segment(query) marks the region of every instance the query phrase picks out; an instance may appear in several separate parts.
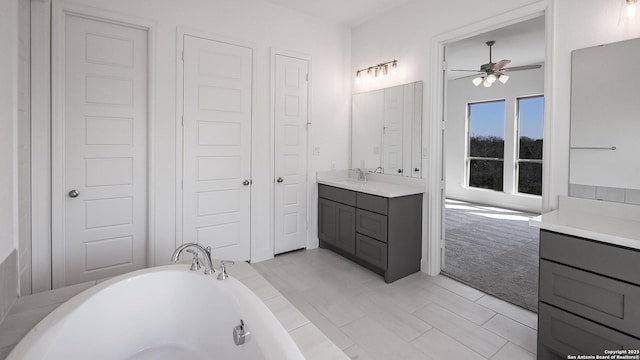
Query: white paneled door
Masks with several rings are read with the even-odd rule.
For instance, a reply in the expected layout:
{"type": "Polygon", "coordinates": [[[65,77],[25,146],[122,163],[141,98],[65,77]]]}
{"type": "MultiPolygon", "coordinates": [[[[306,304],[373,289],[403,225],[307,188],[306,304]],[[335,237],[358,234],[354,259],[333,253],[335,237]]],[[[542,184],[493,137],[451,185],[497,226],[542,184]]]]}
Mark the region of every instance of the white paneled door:
{"type": "Polygon", "coordinates": [[[58,56],[64,59],[63,96],[64,149],[65,157],[61,173],[64,178],[64,237],[54,238],[52,263],[53,267],[53,287],[59,287],[112,276],[146,267],[147,231],[147,105],[148,33],[144,29],[66,14],[65,19],[64,45],[60,47],[58,56]]]}
{"type": "Polygon", "coordinates": [[[183,242],[197,242],[213,248],[213,257],[241,261],[250,260],[250,223],[252,84],[252,49],[246,47],[185,35],[183,59],[183,112],[183,242]]]}
{"type": "Polygon", "coordinates": [[[275,254],[281,253],[306,247],[307,239],[307,145],[308,99],[308,61],[287,56],[275,55],[275,73],[274,116],[275,138],[274,142],[275,196],[274,212],[275,222],[275,233],[274,248],[275,254]]]}

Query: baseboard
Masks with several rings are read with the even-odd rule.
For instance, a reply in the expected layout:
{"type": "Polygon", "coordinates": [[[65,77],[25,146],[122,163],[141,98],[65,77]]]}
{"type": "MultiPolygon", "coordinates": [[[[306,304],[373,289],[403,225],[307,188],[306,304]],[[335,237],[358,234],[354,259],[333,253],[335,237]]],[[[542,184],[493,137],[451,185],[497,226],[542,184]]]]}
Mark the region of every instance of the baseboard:
{"type": "Polygon", "coordinates": [[[429,265],[427,260],[423,258],[420,263],[421,265],[421,271],[429,275],[434,276],[438,275],[440,272],[439,270],[437,273],[433,273],[433,274],[429,272],[429,265]]]}
{"type": "Polygon", "coordinates": [[[0,324],[9,312],[11,307],[18,297],[18,279],[17,254],[17,250],[14,249],[0,264],[0,324]]]}

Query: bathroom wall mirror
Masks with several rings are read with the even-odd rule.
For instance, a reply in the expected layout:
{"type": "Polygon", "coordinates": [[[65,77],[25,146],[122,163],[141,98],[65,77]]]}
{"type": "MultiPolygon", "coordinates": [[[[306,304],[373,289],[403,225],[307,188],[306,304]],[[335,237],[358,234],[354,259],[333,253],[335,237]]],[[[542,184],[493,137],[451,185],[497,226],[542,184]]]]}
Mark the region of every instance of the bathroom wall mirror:
{"type": "Polygon", "coordinates": [[[369,171],[373,171],[379,167],[384,174],[396,175],[420,178],[422,174],[421,150],[422,146],[422,113],[423,85],[421,81],[352,95],[351,144],[351,167],[369,171]]]}
{"type": "Polygon", "coordinates": [[[570,154],[570,185],[586,185],[592,187],[604,187],[624,189],[640,189],[640,96],[640,38],[572,51],[571,121],[570,154]]]}

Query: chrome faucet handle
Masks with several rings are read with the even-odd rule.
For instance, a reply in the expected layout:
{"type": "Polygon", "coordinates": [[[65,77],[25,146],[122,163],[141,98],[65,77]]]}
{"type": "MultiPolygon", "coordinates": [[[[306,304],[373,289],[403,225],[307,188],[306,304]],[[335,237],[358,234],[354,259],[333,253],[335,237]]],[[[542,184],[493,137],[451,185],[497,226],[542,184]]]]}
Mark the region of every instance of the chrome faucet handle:
{"type": "Polygon", "coordinates": [[[196,251],[189,249],[187,249],[186,252],[190,253],[193,255],[192,262],[190,269],[192,271],[197,271],[201,269],[200,261],[198,257],[198,253],[196,251]]]}
{"type": "Polygon", "coordinates": [[[364,172],[359,168],[354,168],[353,170],[358,176],[358,180],[363,180],[364,174],[364,172]]]}
{"type": "Polygon", "coordinates": [[[224,280],[228,278],[229,276],[226,271],[226,265],[232,265],[236,262],[227,260],[222,260],[220,263],[220,273],[217,277],[218,280],[224,280]]]}

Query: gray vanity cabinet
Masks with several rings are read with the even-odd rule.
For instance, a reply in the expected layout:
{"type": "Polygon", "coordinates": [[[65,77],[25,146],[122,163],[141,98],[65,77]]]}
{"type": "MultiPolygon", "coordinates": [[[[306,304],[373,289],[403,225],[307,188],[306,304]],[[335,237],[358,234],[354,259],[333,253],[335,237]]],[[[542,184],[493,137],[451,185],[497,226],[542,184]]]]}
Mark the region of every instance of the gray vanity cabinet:
{"type": "Polygon", "coordinates": [[[568,235],[542,230],[540,236],[540,270],[539,293],[538,359],[567,359],[567,355],[603,355],[605,350],[625,349],[630,350],[640,350],[640,251],[568,235]]]}
{"type": "Polygon", "coordinates": [[[319,183],[318,217],[318,235],[321,247],[330,249],[385,277],[385,282],[391,282],[420,270],[421,248],[422,194],[418,194],[391,198],[382,197],[325,185],[319,183]]]}

